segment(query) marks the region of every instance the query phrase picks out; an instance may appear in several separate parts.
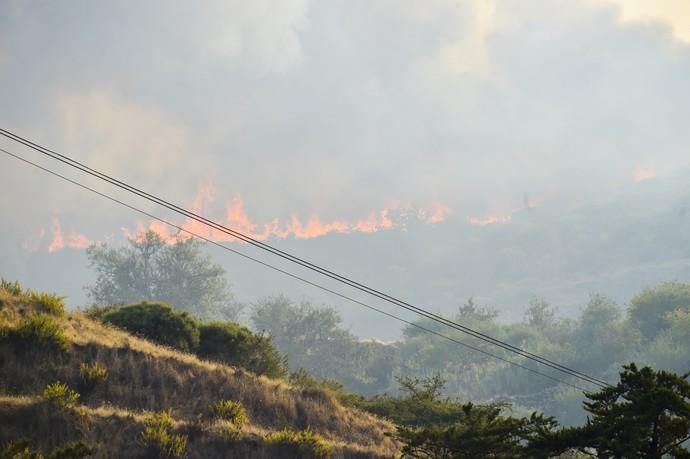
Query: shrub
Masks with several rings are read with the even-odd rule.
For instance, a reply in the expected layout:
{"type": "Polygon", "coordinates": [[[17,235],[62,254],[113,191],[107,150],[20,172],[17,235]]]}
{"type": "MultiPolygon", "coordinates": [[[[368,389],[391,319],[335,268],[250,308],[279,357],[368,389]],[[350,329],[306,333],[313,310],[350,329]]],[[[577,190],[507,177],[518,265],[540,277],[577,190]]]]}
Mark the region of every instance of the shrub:
{"type": "Polygon", "coordinates": [[[43,459],[43,455],[37,452],[32,449],[30,440],[26,439],[21,439],[7,442],[0,451],[0,458],[5,459],[5,458],[12,459],[43,459]]]}
{"type": "Polygon", "coordinates": [[[43,392],[43,399],[52,404],[61,408],[69,407],[75,404],[81,395],[65,384],[57,381],[48,385],[47,385],[43,392]]]}
{"type": "Polygon", "coordinates": [[[108,375],[108,370],[97,362],[91,364],[83,363],[80,366],[80,376],[85,387],[89,388],[93,388],[96,384],[107,379],[108,375]]]}
{"type": "Polygon", "coordinates": [[[65,445],[54,448],[47,457],[49,459],[80,459],[92,455],[96,452],[95,448],[80,441],[66,443],[65,445]]]}
{"type": "Polygon", "coordinates": [[[67,350],[69,346],[69,339],[65,334],[61,326],[55,318],[49,314],[39,313],[24,319],[20,324],[16,332],[19,338],[27,342],[41,347],[62,350],[67,350]]]}
{"type": "Polygon", "coordinates": [[[47,293],[40,292],[28,291],[29,300],[45,312],[58,316],[64,316],[65,312],[65,308],[64,301],[65,297],[47,293]]]}
{"type": "MultiPolygon", "coordinates": [[[[44,455],[33,449],[30,440],[26,439],[21,439],[8,442],[0,451],[0,459],[44,459],[44,455]]],[[[80,459],[93,454],[96,452],[95,448],[91,447],[80,441],[66,443],[65,445],[56,447],[48,454],[47,459],[80,459]]]]}
{"type": "Polygon", "coordinates": [[[280,378],[286,376],[287,372],[284,358],[274,347],[270,338],[252,333],[249,329],[238,324],[229,322],[208,322],[200,325],[200,338],[198,355],[203,358],[220,361],[235,366],[241,367],[258,374],[274,378],[280,378]]]}
{"type": "Polygon", "coordinates": [[[167,304],[144,302],[121,307],[105,313],[102,319],[105,323],[111,324],[155,342],[187,352],[195,351],[199,344],[199,330],[196,321],[185,312],[177,311],[167,304]]]}
{"type": "Polygon", "coordinates": [[[240,402],[229,400],[221,400],[211,406],[212,412],[217,417],[229,421],[238,428],[242,428],[248,420],[248,416],[245,408],[240,402]]]}
{"type": "Polygon", "coordinates": [[[184,457],[187,445],[188,437],[185,435],[172,434],[173,420],[170,411],[166,411],[156,414],[146,421],[144,430],[142,433],[142,443],[148,448],[151,455],[161,458],[180,458],[184,457]]]}
{"type": "Polygon", "coordinates": [[[314,432],[309,428],[301,431],[293,431],[286,429],[266,435],[265,440],[267,444],[288,448],[294,452],[296,457],[305,458],[325,458],[329,457],[329,450],[328,446],[322,437],[314,432]]]}
{"type": "Polygon", "coordinates": [[[22,296],[24,292],[19,282],[17,281],[12,282],[7,280],[3,278],[0,278],[0,289],[3,289],[15,296],[22,296]]]}

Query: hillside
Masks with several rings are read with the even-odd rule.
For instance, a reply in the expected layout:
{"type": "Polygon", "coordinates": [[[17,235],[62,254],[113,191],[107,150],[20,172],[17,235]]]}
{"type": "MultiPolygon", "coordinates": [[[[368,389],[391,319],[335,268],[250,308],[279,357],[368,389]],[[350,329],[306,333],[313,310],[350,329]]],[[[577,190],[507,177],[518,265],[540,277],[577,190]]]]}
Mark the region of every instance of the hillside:
{"type": "Polygon", "coordinates": [[[286,429],[300,431],[309,428],[327,443],[331,457],[390,457],[395,455],[398,446],[383,433],[392,429],[392,425],[370,415],[342,406],[330,395],[320,390],[295,388],[282,381],[259,377],[241,369],[201,360],[196,357],[156,345],[116,329],[105,326],[80,313],[63,313],[54,304],[55,297],[13,292],[0,288],[0,443],[23,437],[31,439],[35,447],[45,452],[56,446],[80,439],[96,448],[96,457],[150,457],[151,451],[142,444],[142,432],[154,413],[170,410],[173,420],[170,434],[188,436],[187,457],[308,457],[295,445],[266,440],[267,435],[286,429]],[[227,422],[210,418],[209,407],[220,400],[240,401],[248,413],[248,422],[237,435],[228,435],[227,422]],[[42,398],[44,387],[58,380],[81,393],[78,402],[71,406],[57,407],[42,398]],[[37,326],[27,333],[32,316],[47,311],[64,333],[68,341],[64,350],[37,326]],[[107,378],[91,386],[85,385],[79,369],[82,364],[97,365],[108,370],[107,378]]]}

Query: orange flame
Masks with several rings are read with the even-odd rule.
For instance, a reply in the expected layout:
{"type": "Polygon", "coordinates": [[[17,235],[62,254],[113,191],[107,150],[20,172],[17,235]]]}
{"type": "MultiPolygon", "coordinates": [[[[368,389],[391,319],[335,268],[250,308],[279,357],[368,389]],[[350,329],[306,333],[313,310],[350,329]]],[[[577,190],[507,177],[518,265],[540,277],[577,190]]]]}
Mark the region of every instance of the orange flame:
{"type": "Polygon", "coordinates": [[[484,226],[491,225],[506,223],[512,220],[512,215],[491,215],[486,217],[481,218],[477,218],[473,217],[469,219],[469,223],[472,225],[484,226]]]}
{"type": "Polygon", "coordinates": [[[71,248],[75,248],[82,249],[87,248],[94,243],[84,235],[76,232],[70,232],[66,241],[63,235],[61,224],[58,218],[54,217],[52,220],[51,225],[53,236],[52,240],[47,249],[49,253],[53,253],[66,247],[71,248]]]}
{"type": "MultiPolygon", "coordinates": [[[[404,217],[411,206],[401,206],[387,207],[377,212],[370,212],[366,217],[355,219],[353,223],[338,219],[325,221],[315,214],[305,220],[295,215],[285,222],[276,218],[266,223],[255,223],[246,211],[242,197],[236,196],[227,203],[225,221],[221,223],[225,226],[257,240],[266,240],[272,237],[281,239],[292,237],[299,239],[310,239],[333,233],[372,233],[404,226],[404,217]]],[[[188,218],[180,227],[185,230],[217,242],[236,241],[236,238],[188,218]]],[[[157,221],[153,221],[146,225],[139,223],[135,232],[123,227],[123,233],[130,238],[146,229],[154,231],[167,242],[172,243],[180,237],[190,237],[183,233],[179,235],[169,229],[167,225],[157,221]]],[[[415,212],[418,221],[433,224],[444,222],[451,209],[443,204],[437,203],[432,206],[430,211],[421,208],[415,212]]],[[[212,187],[207,183],[201,187],[194,200],[193,212],[204,215],[209,203],[214,199],[212,187]]]]}

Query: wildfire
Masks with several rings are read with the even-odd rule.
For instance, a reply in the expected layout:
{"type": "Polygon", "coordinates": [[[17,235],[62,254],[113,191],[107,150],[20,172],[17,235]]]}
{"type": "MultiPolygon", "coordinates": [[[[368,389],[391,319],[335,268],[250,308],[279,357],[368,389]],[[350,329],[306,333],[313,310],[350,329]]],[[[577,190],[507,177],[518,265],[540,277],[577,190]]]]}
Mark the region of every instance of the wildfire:
{"type": "Polygon", "coordinates": [[[506,223],[510,222],[512,219],[512,215],[490,215],[490,216],[478,218],[473,217],[468,220],[471,225],[483,226],[499,224],[506,223]]]}
{"type": "MultiPolygon", "coordinates": [[[[295,214],[285,221],[275,218],[267,222],[259,223],[253,221],[245,209],[244,203],[241,197],[235,197],[226,205],[225,221],[219,222],[225,226],[257,240],[266,240],[270,238],[284,239],[290,237],[298,239],[311,239],[333,233],[347,234],[352,233],[372,233],[404,226],[408,215],[413,214],[419,222],[434,224],[443,222],[450,211],[448,206],[441,204],[434,204],[429,211],[423,208],[411,213],[411,206],[397,206],[384,208],[348,222],[342,219],[325,220],[319,216],[313,215],[304,220],[295,214]]],[[[180,227],[185,230],[217,242],[236,241],[237,239],[221,231],[214,229],[188,218],[180,227]]],[[[172,243],[179,237],[165,225],[157,221],[152,221],[147,225],[139,223],[135,232],[123,227],[124,234],[129,237],[146,229],[154,231],[166,241],[172,243]]],[[[202,214],[214,196],[209,187],[205,186],[200,191],[194,201],[193,209],[195,213],[202,214]]],[[[180,237],[187,237],[182,233],[180,237]]]]}
{"type": "MultiPolygon", "coordinates": [[[[325,219],[317,215],[312,215],[306,218],[294,215],[284,220],[276,218],[263,222],[254,221],[245,208],[244,202],[239,195],[228,201],[225,206],[224,219],[216,220],[226,227],[258,240],[294,238],[299,239],[309,239],[324,236],[328,234],[371,233],[398,228],[404,228],[413,221],[425,224],[438,224],[444,222],[451,211],[447,204],[435,203],[428,208],[417,208],[410,205],[394,205],[370,212],[361,217],[350,220],[342,219],[325,219]]],[[[132,227],[121,227],[122,234],[128,238],[135,238],[149,230],[154,231],[166,242],[173,243],[180,238],[191,237],[186,231],[216,242],[234,242],[239,240],[217,229],[205,225],[188,217],[180,226],[185,231],[181,232],[159,221],[139,222],[132,227]]],[[[53,217],[50,231],[40,230],[41,237],[52,233],[52,239],[47,248],[48,252],[52,253],[65,248],[87,248],[94,242],[80,233],[72,231],[64,235],[59,219],[53,217]]],[[[200,188],[193,201],[191,210],[196,214],[210,217],[209,207],[216,196],[209,182],[200,188]]],[[[47,247],[39,241],[40,247],[47,247]]]]}
{"type": "Polygon", "coordinates": [[[72,248],[83,249],[89,247],[93,242],[84,235],[76,232],[69,232],[66,239],[63,235],[61,224],[58,218],[54,217],[51,223],[51,228],[53,237],[47,249],[49,253],[52,253],[67,247],[72,248]]]}

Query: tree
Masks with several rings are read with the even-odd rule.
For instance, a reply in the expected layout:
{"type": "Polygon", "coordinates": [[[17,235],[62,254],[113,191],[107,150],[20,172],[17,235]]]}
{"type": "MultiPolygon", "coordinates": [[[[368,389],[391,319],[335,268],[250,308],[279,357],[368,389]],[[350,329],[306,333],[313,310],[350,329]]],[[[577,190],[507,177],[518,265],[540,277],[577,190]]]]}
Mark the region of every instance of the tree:
{"type": "Polygon", "coordinates": [[[129,246],[116,249],[104,244],[91,246],[87,251],[90,264],[96,270],[97,276],[95,284],[87,288],[88,294],[97,305],[120,305],[144,301],[158,301],[172,304],[201,318],[222,318],[228,320],[235,320],[240,309],[234,302],[222,267],[212,262],[209,256],[203,253],[204,243],[192,238],[178,239],[174,244],[168,244],[153,231],[149,231],[129,240],[129,246]]]}
{"type": "Polygon", "coordinates": [[[681,444],[690,439],[690,384],[687,380],[688,374],[680,375],[662,370],[656,371],[648,367],[638,369],[634,363],[623,367],[618,385],[603,388],[598,392],[585,394],[589,400],[584,403],[584,407],[592,416],[584,426],[565,429],[546,436],[547,440],[541,446],[554,452],[562,451],[575,447],[582,450],[595,449],[599,458],[645,458],[649,459],[674,458],[690,458],[690,452],[681,444]]]}
{"type": "Polygon", "coordinates": [[[101,320],[106,323],[111,324],[155,342],[188,352],[195,352],[198,346],[200,337],[198,325],[186,312],[176,311],[170,305],[159,303],[149,303],[144,302],[112,309],[104,313],[101,320]]]}
{"type": "Polygon", "coordinates": [[[668,329],[670,325],[669,314],[676,310],[690,310],[690,284],[677,282],[667,282],[657,287],[645,290],[639,294],[631,301],[630,314],[631,319],[647,339],[652,339],[659,333],[668,329]]]}
{"type": "Polygon", "coordinates": [[[545,457],[531,447],[531,441],[541,437],[555,427],[556,423],[552,418],[535,413],[528,417],[519,418],[503,415],[508,404],[497,404],[479,405],[471,403],[459,403],[446,398],[440,398],[444,381],[437,376],[423,380],[404,379],[400,380],[401,386],[409,393],[407,397],[399,399],[380,399],[380,407],[389,410],[388,416],[400,425],[393,436],[403,443],[403,457],[418,458],[526,458],[545,457]]]}

